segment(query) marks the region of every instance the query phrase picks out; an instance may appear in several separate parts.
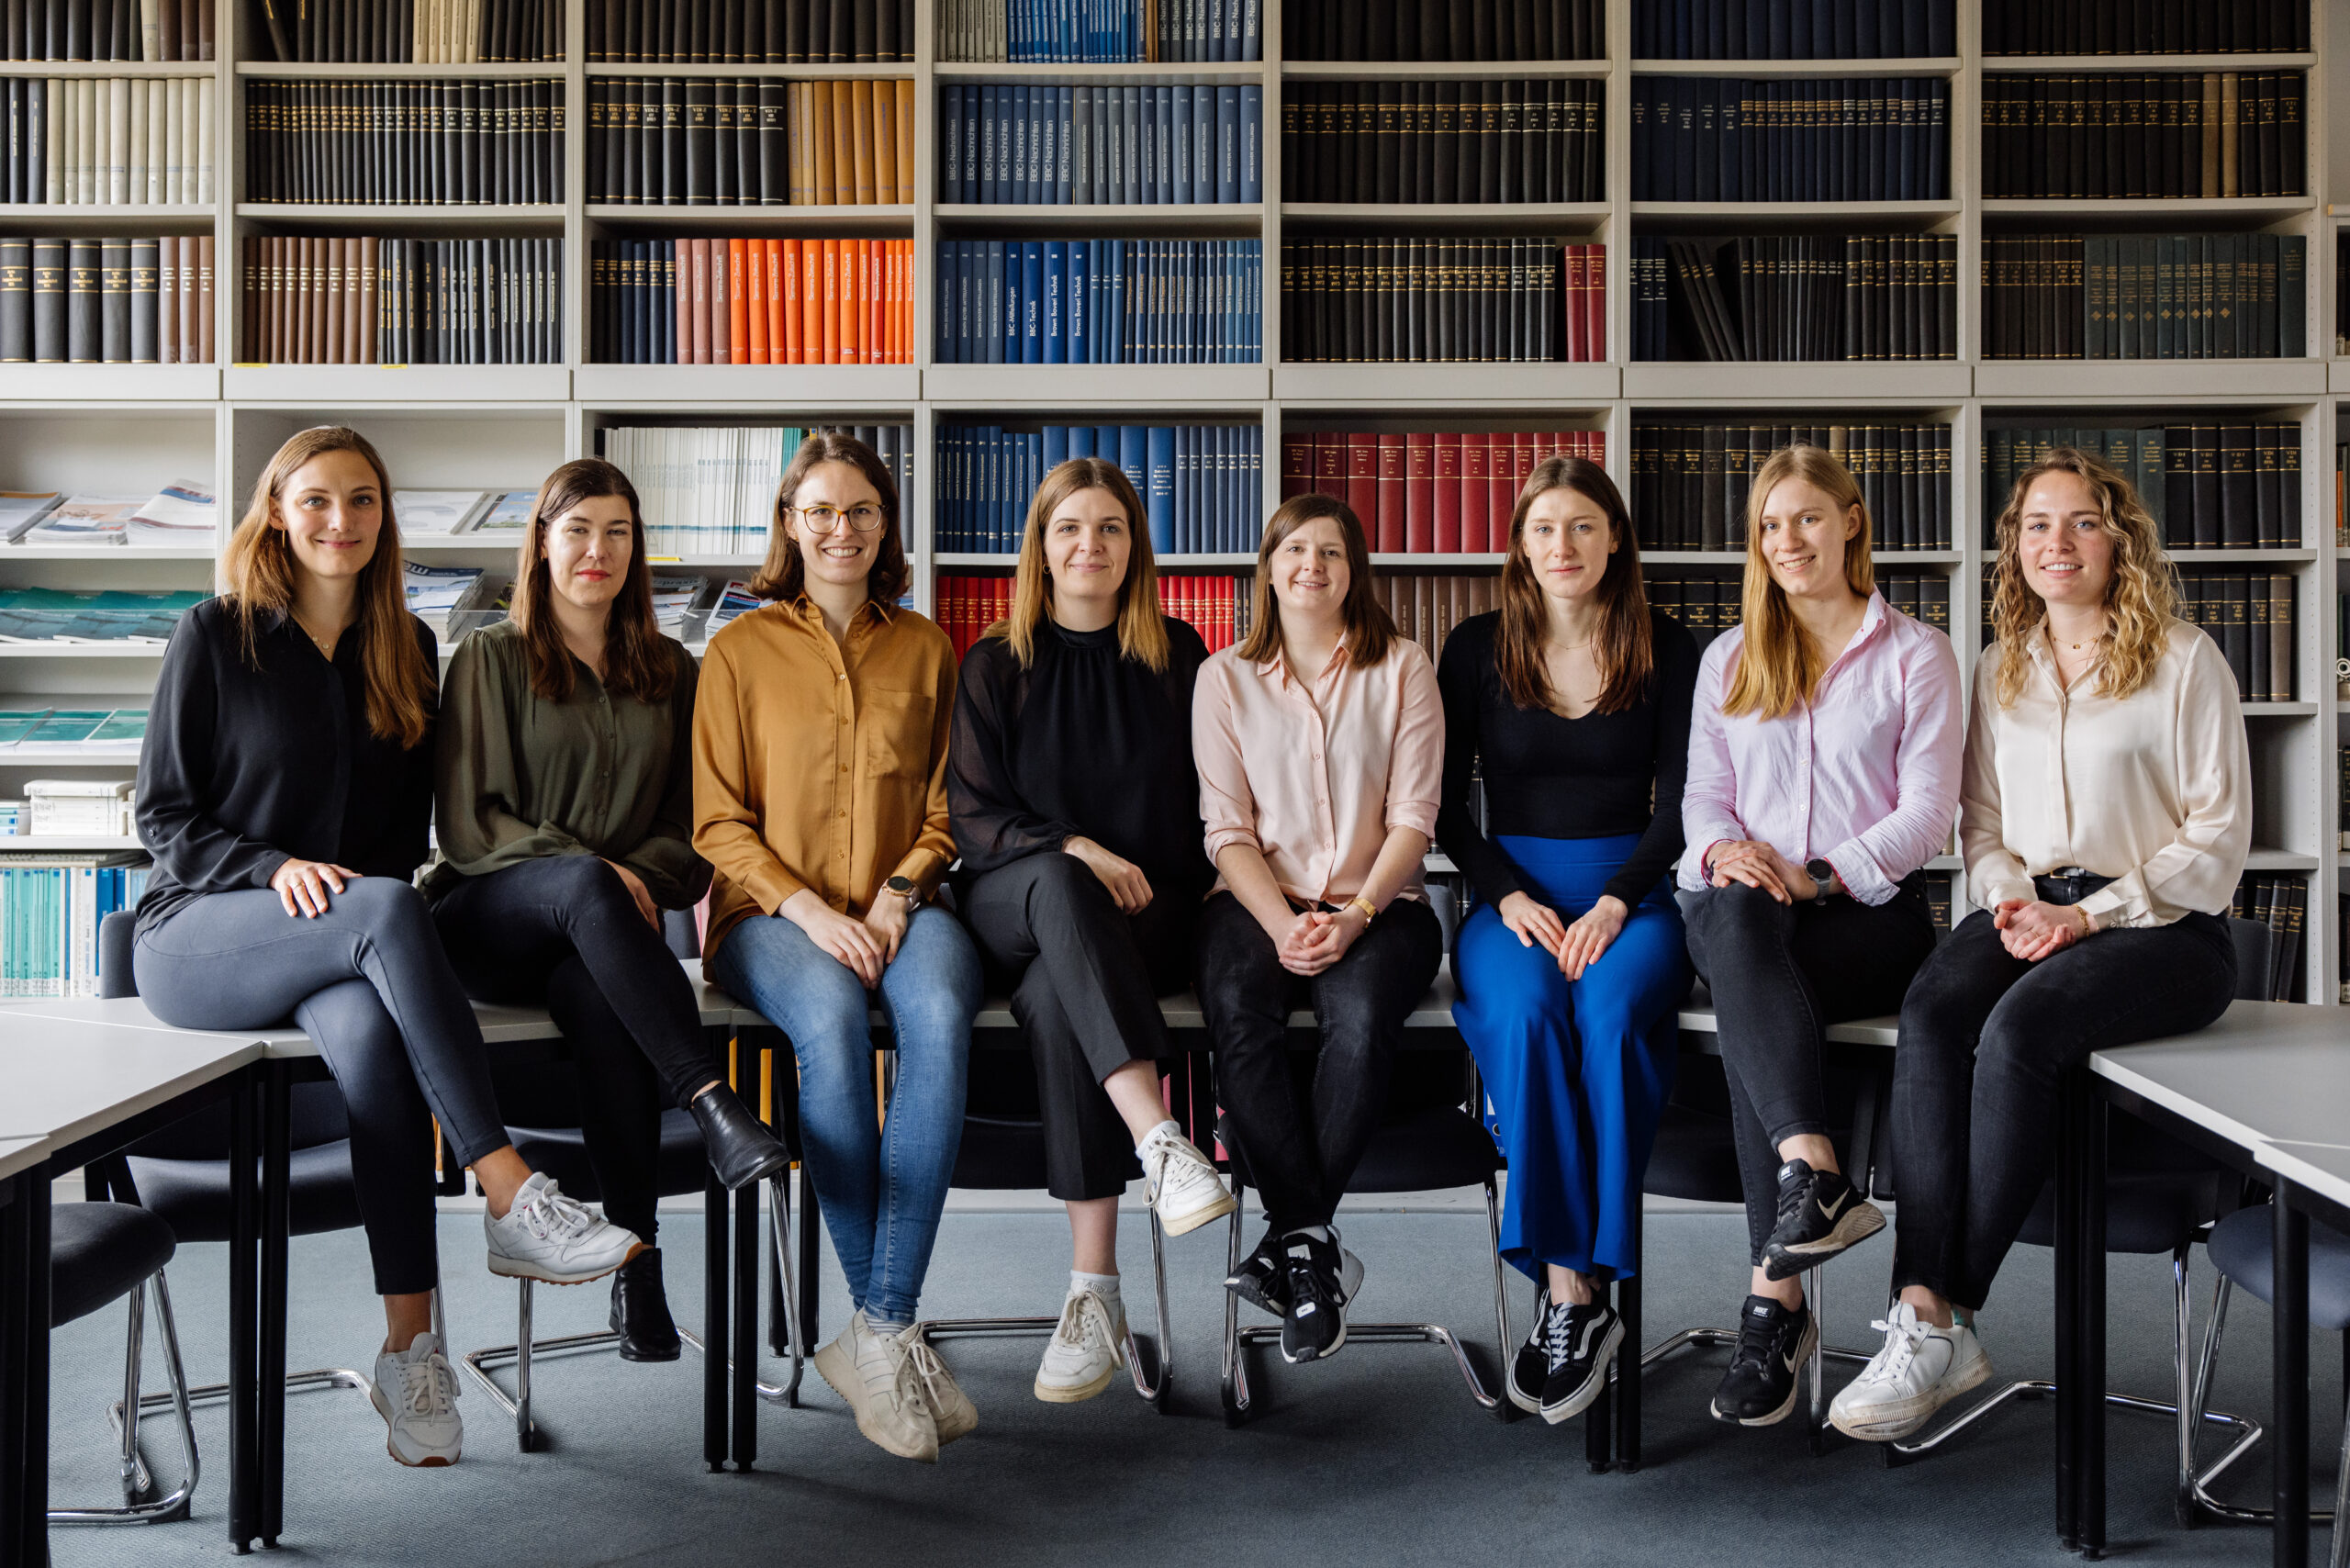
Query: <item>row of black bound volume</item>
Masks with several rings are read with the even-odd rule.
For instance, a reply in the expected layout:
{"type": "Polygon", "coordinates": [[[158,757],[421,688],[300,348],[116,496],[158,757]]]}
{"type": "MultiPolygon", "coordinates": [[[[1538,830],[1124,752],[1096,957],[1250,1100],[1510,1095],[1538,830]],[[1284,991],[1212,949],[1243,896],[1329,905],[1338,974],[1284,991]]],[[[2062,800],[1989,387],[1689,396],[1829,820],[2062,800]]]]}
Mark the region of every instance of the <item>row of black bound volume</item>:
{"type": "Polygon", "coordinates": [[[564,0],[250,0],[253,22],[248,33],[253,58],[279,62],[409,63],[562,63],[565,58],[564,0]]]}
{"type": "Polygon", "coordinates": [[[1896,234],[1766,236],[1730,239],[1635,237],[1631,263],[1633,359],[1639,360],[1763,361],[1945,359],[1957,354],[1955,236],[1896,234]]]}
{"type": "Polygon", "coordinates": [[[1987,198],[2196,198],[2300,196],[2307,177],[2303,76],[2297,71],[2190,73],[1986,76],[1982,85],[1983,195],[1987,198]]]}
{"type": "Polygon", "coordinates": [[[0,0],[0,60],[21,61],[161,62],[212,61],[215,57],[215,0],[0,0]]]}
{"type": "Polygon", "coordinates": [[[245,199],[252,202],[445,205],[560,203],[564,157],[563,84],[554,79],[365,82],[254,80],[245,83],[245,199]]]}
{"type": "Polygon", "coordinates": [[[1792,444],[1814,445],[1837,454],[1858,481],[1872,523],[1872,545],[1883,551],[1952,549],[1952,431],[1946,424],[1761,425],[1721,421],[1685,424],[1634,424],[1629,487],[1635,532],[1644,548],[1677,551],[1731,551],[1744,548],[1751,476],[1774,452],[1792,444]]]}
{"type": "Polygon", "coordinates": [[[1633,201],[1701,202],[1939,201],[1949,197],[1951,83],[1925,77],[1764,78],[1657,75],[1636,78],[1630,95],[1633,201]]]}
{"type": "Polygon", "coordinates": [[[1583,202],[1604,200],[1604,83],[1548,78],[1459,82],[1290,83],[1283,94],[1281,140],[1284,200],[1301,203],[1411,204],[1583,202]]]}
{"type": "MultiPolygon", "coordinates": [[[[1685,576],[1643,572],[1643,588],[1651,607],[1672,616],[1688,630],[1701,650],[1718,636],[1742,625],[1742,587],[1740,576],[1716,574],[1685,576]]],[[[1951,620],[1951,585],[1948,578],[1938,574],[1877,572],[1874,585],[1890,607],[1947,634],[1951,620]]],[[[1947,877],[1941,881],[1945,905],[1941,924],[1947,929],[1947,877]]]]}
{"type": "Polygon", "coordinates": [[[0,364],[39,363],[190,364],[212,361],[213,238],[0,238],[0,364]]]}
{"type": "Polygon", "coordinates": [[[2015,478],[2058,448],[2070,447],[2100,458],[2131,478],[2170,549],[2294,549],[2303,545],[2300,425],[2275,421],[2222,422],[2203,415],[2195,423],[2129,428],[1998,427],[1982,435],[1986,548],[1996,548],[1998,517],[2011,497],[2015,478]]]}
{"type": "Polygon", "coordinates": [[[2255,233],[2135,236],[2026,235],[1986,237],[1984,344],[1986,358],[2179,359],[2301,357],[2307,349],[2307,242],[2300,235],[2255,233]]]}
{"type": "Polygon", "coordinates": [[[1605,0],[1288,0],[1283,8],[1284,58],[1300,61],[1431,62],[1532,62],[1605,58],[1605,0]]]}
{"type": "Polygon", "coordinates": [[[1291,362],[1590,362],[1605,358],[1603,247],[1533,239],[1333,239],[1283,241],[1281,260],[1281,353],[1291,362]]]}
{"type": "Polygon", "coordinates": [[[665,64],[806,64],[912,63],[916,57],[915,0],[587,0],[587,59],[591,62],[665,64]]]}
{"type": "Polygon", "coordinates": [[[1955,56],[1955,0],[1637,0],[1632,8],[1632,55],[1641,59],[1765,60],[1943,58],[1955,56]]]}
{"type": "Polygon", "coordinates": [[[2310,0],[2071,0],[2057,6],[2042,0],[1981,0],[1981,52],[1986,55],[2094,55],[2168,53],[2307,52],[2311,47],[2310,0]]]}

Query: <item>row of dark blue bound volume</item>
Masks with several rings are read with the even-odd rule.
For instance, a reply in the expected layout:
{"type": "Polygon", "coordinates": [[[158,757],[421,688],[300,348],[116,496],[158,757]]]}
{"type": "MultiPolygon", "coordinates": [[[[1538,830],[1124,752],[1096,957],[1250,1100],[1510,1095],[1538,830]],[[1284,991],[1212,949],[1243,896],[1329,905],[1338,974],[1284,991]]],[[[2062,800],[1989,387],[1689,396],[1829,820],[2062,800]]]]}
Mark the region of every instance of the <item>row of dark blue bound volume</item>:
{"type": "Polygon", "coordinates": [[[939,441],[939,551],[1008,554],[1018,552],[1030,498],[1045,475],[1066,459],[1098,456],[1113,462],[1127,474],[1146,504],[1152,548],[1157,554],[1240,553],[1255,548],[1262,506],[1262,427],[1250,424],[1184,426],[1046,426],[1036,431],[1007,431],[999,426],[942,427],[939,441]]]}
{"type": "Polygon", "coordinates": [[[1637,201],[1942,201],[1950,192],[1951,84],[1943,79],[1895,77],[1767,79],[1661,75],[1637,78],[1631,92],[1632,198],[1637,201]]]}
{"type": "Polygon", "coordinates": [[[1956,56],[1955,0],[1637,0],[1631,8],[1632,54],[1642,59],[1763,60],[1947,58],[1956,56]]]}
{"type": "Polygon", "coordinates": [[[1262,59],[1263,0],[935,0],[939,59],[953,62],[1006,61],[1013,63],[1248,62],[1262,59]]]}
{"type": "Polygon", "coordinates": [[[938,360],[957,364],[1248,364],[1261,361],[1262,252],[1259,240],[1071,240],[1068,241],[947,241],[938,245],[938,360]]]}
{"type": "Polygon", "coordinates": [[[940,196],[949,203],[1027,205],[1254,203],[1262,200],[1262,86],[1063,86],[1002,84],[941,87],[940,196]]]}

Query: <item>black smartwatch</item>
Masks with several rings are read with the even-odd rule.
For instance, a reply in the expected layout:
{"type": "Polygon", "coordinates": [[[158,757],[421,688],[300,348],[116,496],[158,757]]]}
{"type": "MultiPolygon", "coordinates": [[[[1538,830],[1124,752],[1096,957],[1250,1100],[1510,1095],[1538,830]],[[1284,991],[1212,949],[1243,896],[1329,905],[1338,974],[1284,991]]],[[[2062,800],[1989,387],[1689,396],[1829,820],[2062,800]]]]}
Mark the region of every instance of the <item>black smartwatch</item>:
{"type": "Polygon", "coordinates": [[[1824,858],[1816,857],[1806,861],[1805,871],[1815,880],[1816,890],[1814,903],[1825,903],[1837,883],[1837,874],[1832,865],[1824,858]]]}
{"type": "Polygon", "coordinates": [[[900,895],[906,901],[909,910],[918,907],[921,902],[915,882],[901,875],[892,875],[885,880],[884,890],[900,895]]]}

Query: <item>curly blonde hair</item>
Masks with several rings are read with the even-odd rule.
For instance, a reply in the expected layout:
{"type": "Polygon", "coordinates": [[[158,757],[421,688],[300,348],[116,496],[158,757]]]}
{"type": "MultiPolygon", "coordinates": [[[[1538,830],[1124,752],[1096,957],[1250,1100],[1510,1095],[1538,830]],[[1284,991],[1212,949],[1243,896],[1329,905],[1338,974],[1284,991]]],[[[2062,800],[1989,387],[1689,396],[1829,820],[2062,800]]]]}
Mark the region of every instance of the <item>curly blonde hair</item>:
{"type": "Polygon", "coordinates": [[[2172,563],[2162,546],[2160,530],[2129,479],[2102,459],[2070,447],[2059,447],[2018,476],[1997,522],[1997,559],[1993,570],[1991,616],[2000,660],[1993,690],[2001,708],[2014,705],[2030,670],[2029,643],[2045,619],[2045,603],[2027,584],[2019,554],[2026,498],[2036,480],[2053,472],[2070,473],[2082,480],[2095,496],[2114,543],[2113,574],[2107,589],[2106,607],[2110,624],[2094,692],[2100,696],[2124,700],[2149,682],[2164,652],[2178,603],[2172,563]]]}

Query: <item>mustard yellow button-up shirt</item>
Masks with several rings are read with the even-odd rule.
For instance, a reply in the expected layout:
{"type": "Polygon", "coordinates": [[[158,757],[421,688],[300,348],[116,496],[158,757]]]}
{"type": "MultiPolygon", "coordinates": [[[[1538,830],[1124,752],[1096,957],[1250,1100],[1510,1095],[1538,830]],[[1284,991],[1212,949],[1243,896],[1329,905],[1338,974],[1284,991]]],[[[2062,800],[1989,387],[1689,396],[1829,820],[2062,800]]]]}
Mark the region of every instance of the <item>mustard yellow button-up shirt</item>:
{"type": "Polygon", "coordinates": [[[867,602],[837,643],[827,631],[818,609],[804,597],[742,615],[711,640],[703,662],[693,727],[695,848],[715,868],[704,953],[714,953],[732,925],[755,913],[773,914],[801,889],[811,889],[837,912],[861,918],[889,877],[902,874],[928,894],[953,857],[945,769],[957,669],[950,640],[935,623],[908,610],[867,602]]]}

